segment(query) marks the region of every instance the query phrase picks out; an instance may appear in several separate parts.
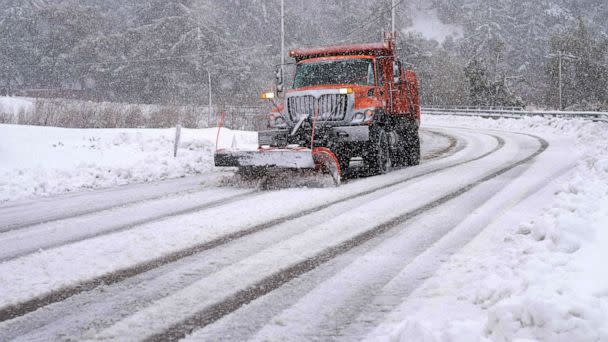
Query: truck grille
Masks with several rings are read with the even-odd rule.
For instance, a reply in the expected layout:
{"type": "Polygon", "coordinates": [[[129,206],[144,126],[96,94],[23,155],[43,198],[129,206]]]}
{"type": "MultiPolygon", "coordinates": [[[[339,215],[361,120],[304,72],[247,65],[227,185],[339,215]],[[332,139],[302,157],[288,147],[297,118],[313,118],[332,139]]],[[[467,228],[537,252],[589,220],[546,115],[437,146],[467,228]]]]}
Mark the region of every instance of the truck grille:
{"type": "Polygon", "coordinates": [[[318,120],[340,121],[345,119],[348,106],[348,99],[347,95],[341,94],[327,94],[321,96],[317,99],[310,95],[290,97],[287,102],[288,110],[289,115],[292,121],[296,121],[303,115],[308,115],[313,118],[317,109],[319,110],[318,116],[318,120]]]}

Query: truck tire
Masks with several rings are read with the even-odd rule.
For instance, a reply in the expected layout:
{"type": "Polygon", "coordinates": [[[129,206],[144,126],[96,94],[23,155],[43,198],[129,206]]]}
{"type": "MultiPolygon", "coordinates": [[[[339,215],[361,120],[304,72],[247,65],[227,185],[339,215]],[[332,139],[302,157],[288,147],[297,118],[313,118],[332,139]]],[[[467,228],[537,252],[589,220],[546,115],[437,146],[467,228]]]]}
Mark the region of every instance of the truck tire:
{"type": "Polygon", "coordinates": [[[349,156],[340,155],[336,156],[338,157],[341,173],[343,177],[344,177],[349,174],[350,158],[349,156]]]}
{"type": "Polygon", "coordinates": [[[407,134],[407,130],[404,125],[400,125],[395,128],[396,138],[396,142],[391,150],[391,157],[392,165],[396,167],[400,167],[404,166],[408,164],[408,151],[406,141],[407,134]]]}
{"type": "Polygon", "coordinates": [[[370,174],[375,175],[387,173],[391,165],[390,148],[388,138],[386,131],[382,128],[377,128],[372,130],[367,148],[364,157],[364,161],[370,174]]]}
{"type": "Polygon", "coordinates": [[[414,166],[419,165],[420,161],[421,152],[420,151],[420,140],[419,135],[418,128],[413,129],[409,129],[407,134],[406,141],[406,157],[408,166],[414,166]]]}

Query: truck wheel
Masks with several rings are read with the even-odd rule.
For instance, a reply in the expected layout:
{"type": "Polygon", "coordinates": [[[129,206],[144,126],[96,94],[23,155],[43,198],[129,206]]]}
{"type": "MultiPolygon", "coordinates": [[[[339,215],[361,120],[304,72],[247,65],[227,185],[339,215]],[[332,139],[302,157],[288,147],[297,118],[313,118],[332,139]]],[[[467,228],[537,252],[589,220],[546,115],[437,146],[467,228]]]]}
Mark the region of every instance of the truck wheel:
{"type": "Polygon", "coordinates": [[[391,157],[392,165],[398,167],[404,166],[408,164],[408,151],[406,141],[407,134],[407,130],[401,127],[397,127],[395,132],[397,136],[396,137],[396,141],[392,147],[391,152],[391,157]]]}
{"type": "Polygon", "coordinates": [[[420,140],[419,136],[418,129],[408,130],[408,136],[406,137],[406,141],[407,165],[412,166],[419,165],[420,161],[420,140]]]}
{"type": "Polygon", "coordinates": [[[390,151],[388,137],[384,129],[380,128],[371,134],[369,145],[364,157],[365,163],[371,174],[383,174],[387,172],[391,164],[390,151]]]}
{"type": "Polygon", "coordinates": [[[348,156],[339,155],[336,157],[338,157],[340,168],[342,176],[343,177],[348,175],[350,162],[350,157],[348,156]]]}

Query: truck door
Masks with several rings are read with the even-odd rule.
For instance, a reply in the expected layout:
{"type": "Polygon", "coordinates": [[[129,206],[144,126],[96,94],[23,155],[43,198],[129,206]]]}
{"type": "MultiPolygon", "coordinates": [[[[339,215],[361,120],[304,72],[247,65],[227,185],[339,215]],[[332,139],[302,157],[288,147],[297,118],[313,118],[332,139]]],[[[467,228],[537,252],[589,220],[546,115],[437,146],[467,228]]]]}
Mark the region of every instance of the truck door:
{"type": "Polygon", "coordinates": [[[390,112],[390,97],[389,86],[385,79],[385,66],[384,59],[379,58],[375,60],[376,72],[377,88],[375,96],[383,101],[386,112],[390,112]]]}
{"type": "Polygon", "coordinates": [[[386,82],[384,82],[384,70],[382,64],[382,59],[376,59],[376,86],[377,84],[376,93],[376,97],[383,99],[385,99],[386,91],[386,82]]]}
{"type": "Polygon", "coordinates": [[[420,108],[419,87],[418,80],[416,75],[413,70],[405,70],[405,78],[407,86],[406,90],[407,92],[408,98],[411,102],[411,110],[413,110],[413,114],[419,121],[420,117],[420,108]]]}
{"type": "Polygon", "coordinates": [[[405,83],[405,77],[403,73],[403,69],[400,61],[396,60],[393,66],[393,92],[394,110],[395,114],[399,115],[403,115],[408,112],[408,108],[407,87],[405,83]]]}

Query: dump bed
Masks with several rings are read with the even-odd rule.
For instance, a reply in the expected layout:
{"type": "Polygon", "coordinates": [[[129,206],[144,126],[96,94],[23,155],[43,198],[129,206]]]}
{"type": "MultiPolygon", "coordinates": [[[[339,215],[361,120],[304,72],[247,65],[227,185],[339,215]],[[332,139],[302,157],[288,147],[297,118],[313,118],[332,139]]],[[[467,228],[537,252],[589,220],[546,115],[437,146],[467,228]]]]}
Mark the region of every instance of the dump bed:
{"type": "Polygon", "coordinates": [[[389,42],[382,42],[380,43],[354,44],[350,45],[342,45],[323,47],[310,48],[294,49],[289,52],[289,56],[299,61],[306,59],[320,57],[338,56],[359,55],[382,56],[390,56],[394,54],[394,46],[389,42]]]}

